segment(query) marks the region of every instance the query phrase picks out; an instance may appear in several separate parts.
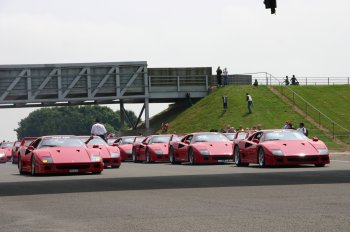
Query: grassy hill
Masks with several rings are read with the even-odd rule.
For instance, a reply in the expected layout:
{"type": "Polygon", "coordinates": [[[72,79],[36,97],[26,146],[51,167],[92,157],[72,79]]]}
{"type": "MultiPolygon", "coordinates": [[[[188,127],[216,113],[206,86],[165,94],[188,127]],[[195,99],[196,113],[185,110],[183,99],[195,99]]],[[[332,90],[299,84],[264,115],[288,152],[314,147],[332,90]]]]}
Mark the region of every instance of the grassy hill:
{"type": "Polygon", "coordinates": [[[308,105],[307,108],[305,102],[301,98],[294,94],[294,101],[297,106],[303,110],[318,123],[333,132],[333,128],[336,136],[343,141],[350,144],[349,132],[350,126],[350,85],[338,85],[336,86],[291,86],[287,89],[286,87],[282,87],[275,88],[281,92],[282,90],[285,96],[292,100],[293,98],[293,91],[299,95],[323,113],[323,115],[308,105]],[[327,117],[335,121],[334,125],[327,117]]]}
{"type": "Polygon", "coordinates": [[[331,148],[338,148],[338,145],[327,137],[319,130],[306,121],[304,116],[297,113],[293,110],[291,106],[283,102],[278,96],[273,93],[265,86],[260,86],[256,88],[252,86],[226,86],[228,87],[219,88],[207,97],[201,100],[191,107],[175,117],[169,124],[169,131],[180,133],[187,133],[195,131],[208,131],[211,129],[217,129],[219,130],[228,124],[236,128],[242,125],[245,128],[254,126],[260,124],[264,129],[277,128],[281,128],[286,120],[292,120],[295,127],[301,122],[304,122],[309,131],[309,136],[316,136],[323,140],[331,148]],[[252,95],[254,106],[252,114],[248,114],[247,104],[245,98],[247,93],[252,95]],[[222,96],[228,96],[228,110],[224,113],[222,103],[222,96]]]}

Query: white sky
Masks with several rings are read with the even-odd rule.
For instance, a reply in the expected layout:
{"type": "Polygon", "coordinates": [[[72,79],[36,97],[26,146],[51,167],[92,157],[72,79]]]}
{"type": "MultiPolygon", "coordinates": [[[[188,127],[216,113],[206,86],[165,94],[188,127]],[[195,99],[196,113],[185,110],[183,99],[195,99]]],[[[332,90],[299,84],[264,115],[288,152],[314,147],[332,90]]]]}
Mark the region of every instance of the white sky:
{"type": "MultiPolygon", "coordinates": [[[[350,75],[350,0],[277,0],[277,15],[270,15],[270,11],[264,9],[263,0],[122,0],[0,0],[0,64],[31,64],[54,63],[98,62],[138,61],[143,60],[148,62],[149,67],[166,67],[211,66],[215,70],[218,65],[227,67],[230,73],[244,73],[262,71],[271,73],[276,76],[288,75],[321,77],[350,75]]],[[[13,130],[21,119],[27,116],[34,109],[0,109],[0,139],[14,140],[16,136],[13,130]]],[[[150,114],[152,115],[164,109],[164,105],[152,105],[150,114]]],[[[127,105],[126,108],[132,110],[138,107],[127,105]]]]}

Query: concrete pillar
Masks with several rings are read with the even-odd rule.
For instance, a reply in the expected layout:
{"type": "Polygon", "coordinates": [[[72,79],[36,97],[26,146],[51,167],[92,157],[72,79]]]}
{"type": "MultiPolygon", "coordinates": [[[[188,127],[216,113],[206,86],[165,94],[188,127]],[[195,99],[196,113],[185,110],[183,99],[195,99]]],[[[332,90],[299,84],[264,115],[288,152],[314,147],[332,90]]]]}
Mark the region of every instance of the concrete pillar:
{"type": "Polygon", "coordinates": [[[120,100],[120,117],[121,129],[124,129],[125,120],[124,109],[124,104],[123,100],[120,100]]]}
{"type": "Polygon", "coordinates": [[[150,126],[149,123],[149,98],[145,98],[145,124],[146,130],[148,130],[150,126]]]}

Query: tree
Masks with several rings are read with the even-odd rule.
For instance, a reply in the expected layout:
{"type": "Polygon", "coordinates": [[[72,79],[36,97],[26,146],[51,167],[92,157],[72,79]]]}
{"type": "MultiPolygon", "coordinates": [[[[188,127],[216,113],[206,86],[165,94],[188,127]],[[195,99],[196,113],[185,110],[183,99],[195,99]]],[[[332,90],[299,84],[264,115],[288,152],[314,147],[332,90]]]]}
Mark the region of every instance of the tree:
{"type": "MultiPolygon", "coordinates": [[[[15,130],[17,133],[17,137],[20,138],[27,136],[32,136],[55,135],[53,134],[62,135],[62,134],[69,135],[83,135],[90,134],[90,130],[96,119],[97,118],[104,124],[109,132],[114,133],[122,128],[120,120],[120,112],[118,111],[114,112],[110,107],[94,105],[92,106],[71,106],[47,108],[41,108],[29,114],[30,115],[19,122],[19,127],[15,130]]],[[[127,111],[127,113],[133,122],[136,122],[137,118],[135,114],[131,111],[127,111]]],[[[124,127],[128,127],[128,125],[124,125],[124,127]]]]}

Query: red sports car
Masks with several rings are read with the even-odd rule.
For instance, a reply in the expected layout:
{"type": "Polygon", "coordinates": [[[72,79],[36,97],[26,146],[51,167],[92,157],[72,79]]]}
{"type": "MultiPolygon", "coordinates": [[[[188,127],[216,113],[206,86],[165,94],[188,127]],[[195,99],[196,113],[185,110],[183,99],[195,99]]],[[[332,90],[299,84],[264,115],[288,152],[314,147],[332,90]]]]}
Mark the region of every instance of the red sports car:
{"type": "Polygon", "coordinates": [[[24,156],[28,146],[34,141],[38,138],[36,137],[25,137],[21,139],[21,143],[17,151],[12,158],[12,162],[13,164],[17,164],[18,163],[18,159],[19,155],[20,155],[24,156]]]}
{"type": "Polygon", "coordinates": [[[6,163],[7,161],[6,154],[6,150],[4,149],[0,149],[0,163],[6,163]]]}
{"type": "Polygon", "coordinates": [[[6,160],[7,162],[11,161],[12,155],[12,150],[13,142],[2,142],[0,146],[0,150],[1,148],[5,154],[6,160]]]}
{"type": "Polygon", "coordinates": [[[233,151],[232,146],[232,142],[225,136],[221,133],[211,132],[204,132],[202,133],[193,133],[185,136],[182,140],[178,142],[174,142],[169,149],[169,154],[171,163],[174,164],[184,162],[190,162],[190,164],[207,163],[215,163],[224,162],[232,159],[233,151]]]}
{"type": "Polygon", "coordinates": [[[113,168],[119,168],[121,164],[121,160],[120,151],[118,147],[116,146],[111,146],[107,144],[105,140],[98,136],[92,136],[94,137],[86,136],[79,136],[84,143],[90,148],[96,148],[100,149],[101,153],[101,157],[103,158],[104,168],[110,167],[113,168]]]}
{"type": "Polygon", "coordinates": [[[168,135],[164,134],[165,135],[153,135],[149,136],[142,141],[141,143],[135,143],[133,147],[133,161],[136,162],[141,161],[145,161],[148,163],[152,162],[157,161],[169,162],[168,147],[171,135],[169,133],[168,135]]]}
{"type": "Polygon", "coordinates": [[[278,130],[265,130],[256,132],[247,139],[239,141],[234,148],[234,160],[237,166],[248,166],[250,163],[257,164],[262,167],[268,166],[287,165],[312,164],[320,167],[330,163],[328,149],[324,143],[316,138],[310,139],[301,133],[294,130],[278,130]]]}
{"type": "MultiPolygon", "coordinates": [[[[12,149],[12,161],[13,165],[15,163],[14,160],[14,156],[16,156],[16,154],[20,146],[21,142],[22,141],[17,141],[13,144],[12,149]]],[[[18,157],[17,160],[18,162],[18,157]]]]}
{"type": "Polygon", "coordinates": [[[92,149],[87,147],[85,143],[82,142],[80,138],[73,136],[43,136],[45,137],[40,137],[27,148],[25,154],[19,156],[18,167],[20,175],[21,174],[28,172],[34,175],[38,174],[61,173],[83,173],[88,172],[98,174],[102,172],[104,165],[100,153],[100,149],[92,149]]]}
{"type": "Polygon", "coordinates": [[[122,161],[129,161],[133,160],[132,155],[132,150],[134,141],[136,136],[124,136],[117,139],[112,143],[115,144],[116,144],[120,151],[122,161]]]}

